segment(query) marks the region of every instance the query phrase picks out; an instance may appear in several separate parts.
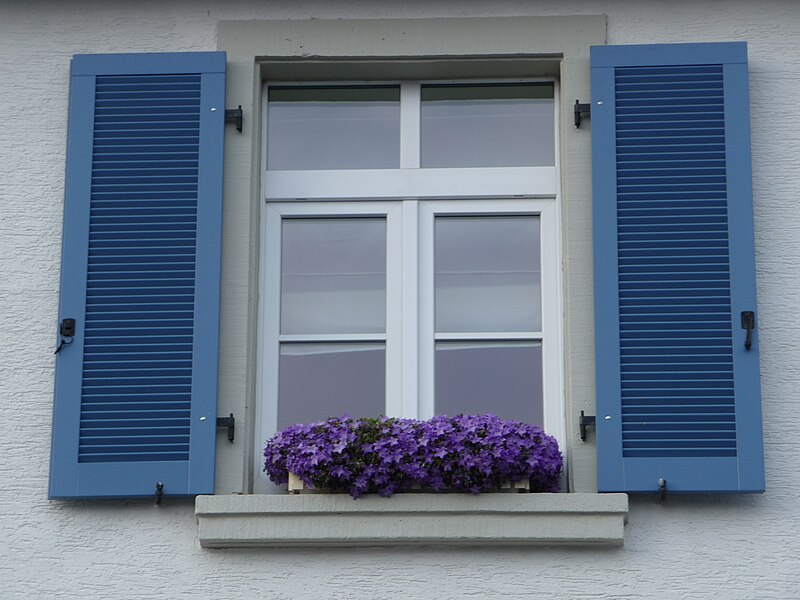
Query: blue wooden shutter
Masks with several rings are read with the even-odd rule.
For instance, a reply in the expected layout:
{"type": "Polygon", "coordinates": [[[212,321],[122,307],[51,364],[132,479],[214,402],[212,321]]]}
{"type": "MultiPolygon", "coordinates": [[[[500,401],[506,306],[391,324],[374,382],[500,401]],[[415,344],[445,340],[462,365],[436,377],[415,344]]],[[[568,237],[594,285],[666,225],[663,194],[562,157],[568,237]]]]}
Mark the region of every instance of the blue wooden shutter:
{"type": "Polygon", "coordinates": [[[668,492],[758,492],[764,489],[759,373],[758,336],[754,332],[751,350],[746,349],[740,313],[756,310],[746,43],[695,44],[592,47],[591,61],[596,324],[598,483],[600,491],[648,492],[658,490],[660,479],[666,480],[668,492]]]}
{"type": "Polygon", "coordinates": [[[153,495],[160,481],[165,495],[213,493],[214,475],[225,73],[225,53],[82,55],[73,57],[71,72],[59,319],[76,319],[76,336],[57,353],[50,487],[51,498],[153,495]]]}

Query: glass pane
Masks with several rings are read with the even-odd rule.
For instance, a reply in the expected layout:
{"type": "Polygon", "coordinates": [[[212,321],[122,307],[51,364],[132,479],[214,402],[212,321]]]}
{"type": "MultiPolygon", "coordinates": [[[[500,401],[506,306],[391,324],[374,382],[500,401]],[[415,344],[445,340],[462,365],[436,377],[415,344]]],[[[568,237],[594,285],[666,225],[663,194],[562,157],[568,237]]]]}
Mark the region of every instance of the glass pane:
{"type": "Polygon", "coordinates": [[[400,145],[400,86],[288,86],[269,88],[267,168],[273,170],[398,168],[400,145]]]}
{"type": "Polygon", "coordinates": [[[437,332],[529,332],[541,330],[541,290],[539,217],[519,216],[493,217],[437,217],[435,223],[435,320],[437,332]]]}
{"type": "Polygon", "coordinates": [[[386,233],[385,220],[367,218],[345,219],[288,219],[283,221],[282,231],[281,284],[281,334],[374,333],[385,332],[386,302],[386,233]]]}
{"type": "Polygon", "coordinates": [[[435,410],[437,414],[480,414],[491,413],[505,419],[514,419],[541,426],[543,422],[542,354],[542,343],[530,342],[444,342],[436,344],[435,363],[435,410]]]}
{"type": "Polygon", "coordinates": [[[552,83],[529,83],[525,84],[499,84],[423,85],[421,111],[421,167],[553,166],[555,162],[554,139],[554,88],[552,83]]]}
{"type": "Polygon", "coordinates": [[[307,344],[303,343],[282,343],[280,349],[278,427],[282,428],[297,423],[305,423],[325,419],[329,417],[347,415],[354,418],[378,416],[385,413],[385,352],[383,344],[360,343],[307,344]]]}

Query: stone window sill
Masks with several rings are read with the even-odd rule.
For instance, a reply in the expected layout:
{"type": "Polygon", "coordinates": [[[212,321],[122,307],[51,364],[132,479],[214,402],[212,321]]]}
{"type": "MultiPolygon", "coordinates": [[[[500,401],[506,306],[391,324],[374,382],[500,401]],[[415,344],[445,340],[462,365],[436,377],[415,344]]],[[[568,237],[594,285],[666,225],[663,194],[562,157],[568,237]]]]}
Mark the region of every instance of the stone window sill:
{"type": "Polygon", "coordinates": [[[273,547],[333,547],[423,545],[518,545],[539,546],[562,545],[591,546],[619,546],[623,544],[623,531],[628,512],[627,494],[484,494],[479,496],[411,493],[395,495],[391,498],[365,497],[356,501],[344,494],[318,495],[241,495],[197,496],[196,503],[200,545],[210,548],[273,547]]]}

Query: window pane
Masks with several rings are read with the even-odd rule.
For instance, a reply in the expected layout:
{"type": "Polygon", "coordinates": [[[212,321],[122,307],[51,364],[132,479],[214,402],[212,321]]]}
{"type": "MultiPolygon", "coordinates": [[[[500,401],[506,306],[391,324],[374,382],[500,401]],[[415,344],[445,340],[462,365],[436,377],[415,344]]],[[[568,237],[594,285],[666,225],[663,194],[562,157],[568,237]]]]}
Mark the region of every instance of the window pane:
{"type": "Polygon", "coordinates": [[[448,85],[423,85],[421,112],[421,166],[428,167],[555,166],[554,135],[554,89],[552,83],[530,83],[526,84],[448,85]]]}
{"type": "Polygon", "coordinates": [[[363,218],[347,219],[332,218],[328,219],[285,219],[282,226],[281,289],[281,334],[374,333],[385,332],[386,298],[386,228],[384,219],[363,218]]]}
{"type": "Polygon", "coordinates": [[[475,413],[480,414],[491,413],[505,419],[514,419],[541,426],[543,422],[542,343],[530,342],[444,342],[436,344],[435,363],[435,410],[437,414],[475,413]]]}
{"type": "Polygon", "coordinates": [[[539,218],[532,216],[509,216],[505,217],[437,217],[435,223],[435,320],[437,332],[529,332],[541,330],[541,291],[539,218]]]}
{"type": "Polygon", "coordinates": [[[268,129],[267,168],[273,170],[398,168],[400,145],[400,86],[288,86],[269,88],[268,129]]]}
{"type": "Polygon", "coordinates": [[[324,344],[282,343],[280,350],[278,427],[282,428],[297,423],[305,423],[346,414],[353,418],[378,416],[385,413],[385,352],[383,344],[365,343],[342,343],[324,344]]]}

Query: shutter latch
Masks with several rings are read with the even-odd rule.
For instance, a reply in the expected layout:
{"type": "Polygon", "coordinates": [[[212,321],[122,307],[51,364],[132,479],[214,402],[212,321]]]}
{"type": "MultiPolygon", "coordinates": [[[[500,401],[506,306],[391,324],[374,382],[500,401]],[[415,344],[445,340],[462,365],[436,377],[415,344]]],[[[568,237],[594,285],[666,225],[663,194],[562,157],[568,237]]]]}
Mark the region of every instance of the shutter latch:
{"type": "Polygon", "coordinates": [[[742,311],[741,316],[741,322],[742,328],[747,330],[745,342],[745,349],[750,351],[752,344],[752,334],[755,327],[755,316],[754,311],[742,311]]]}
{"type": "Polygon", "coordinates": [[[230,443],[234,441],[235,433],[235,420],[232,412],[228,417],[218,417],[216,422],[217,428],[227,427],[227,437],[230,443]]]}
{"type": "Polygon", "coordinates": [[[64,346],[72,343],[76,330],[76,320],[71,318],[65,318],[60,322],[59,334],[61,338],[58,346],[54,353],[57,354],[62,350],[64,346]]]}
{"type": "Polygon", "coordinates": [[[576,128],[580,128],[581,122],[583,116],[590,118],[591,116],[591,103],[581,103],[576,99],[574,106],[574,121],[576,128]]]}
{"type": "Polygon", "coordinates": [[[585,416],[583,409],[580,414],[579,422],[580,434],[581,440],[585,442],[587,438],[587,427],[596,427],[596,416],[585,416]]]}
{"type": "Polygon", "coordinates": [[[236,124],[236,128],[239,133],[241,133],[243,129],[243,115],[242,106],[240,105],[235,109],[225,109],[225,122],[232,122],[236,124]]]}

